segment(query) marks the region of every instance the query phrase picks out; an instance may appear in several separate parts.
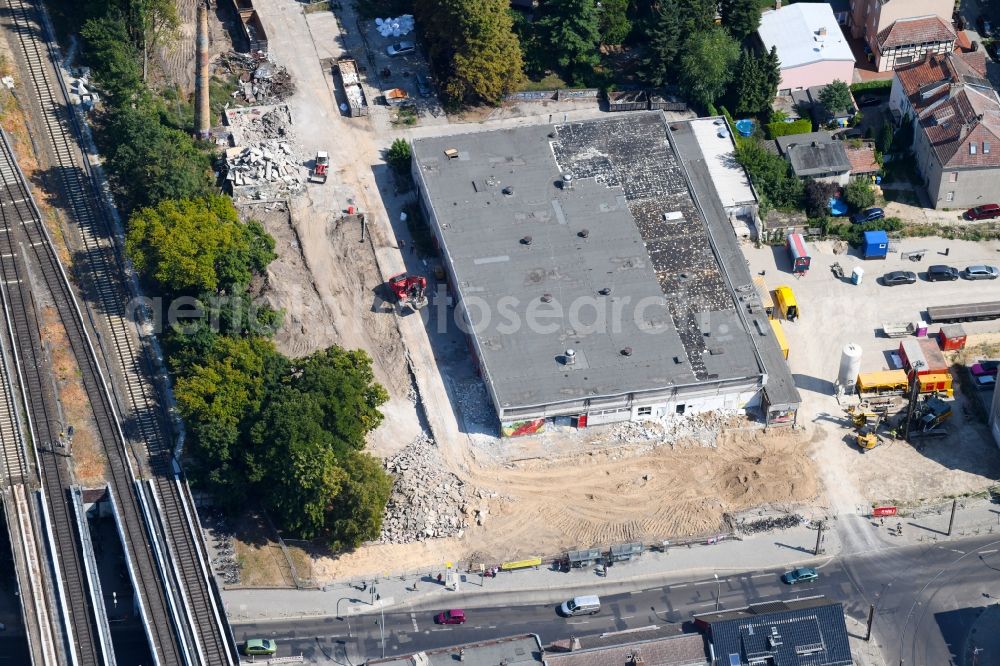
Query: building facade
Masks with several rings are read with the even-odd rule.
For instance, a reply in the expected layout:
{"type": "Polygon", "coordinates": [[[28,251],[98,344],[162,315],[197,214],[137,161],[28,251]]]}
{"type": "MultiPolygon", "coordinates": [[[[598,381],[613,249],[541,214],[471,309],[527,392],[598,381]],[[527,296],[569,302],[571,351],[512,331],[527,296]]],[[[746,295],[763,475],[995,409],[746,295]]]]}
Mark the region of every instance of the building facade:
{"type": "Polygon", "coordinates": [[[864,39],[870,45],[873,38],[897,21],[903,19],[934,15],[950,23],[955,6],[954,0],[852,0],[848,23],[852,37],[864,39]]]}
{"type": "Polygon", "coordinates": [[[926,54],[945,54],[953,51],[957,38],[957,34],[950,24],[937,16],[933,16],[901,19],[878,33],[870,46],[874,55],[878,71],[889,71],[901,66],[910,64],[919,60],[926,54]]]}

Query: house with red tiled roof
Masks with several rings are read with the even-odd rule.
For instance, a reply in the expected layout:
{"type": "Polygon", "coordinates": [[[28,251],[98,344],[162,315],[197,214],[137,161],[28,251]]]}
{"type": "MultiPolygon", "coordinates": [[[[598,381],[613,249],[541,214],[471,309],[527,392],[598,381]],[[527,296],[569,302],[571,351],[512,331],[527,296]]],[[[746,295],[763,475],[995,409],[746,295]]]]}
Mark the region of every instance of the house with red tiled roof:
{"type": "Polygon", "coordinates": [[[896,70],[890,97],[890,110],[900,123],[913,123],[913,157],[935,208],[967,208],[995,200],[997,184],[1000,180],[1000,98],[985,77],[985,62],[981,53],[950,53],[943,55],[929,55],[917,63],[896,70]]]}
{"type": "Polygon", "coordinates": [[[932,53],[943,54],[953,50],[957,37],[956,33],[951,24],[934,15],[920,17],[899,19],[878,33],[870,46],[874,55],[878,71],[889,71],[899,66],[912,63],[922,58],[925,54],[932,53]]]}

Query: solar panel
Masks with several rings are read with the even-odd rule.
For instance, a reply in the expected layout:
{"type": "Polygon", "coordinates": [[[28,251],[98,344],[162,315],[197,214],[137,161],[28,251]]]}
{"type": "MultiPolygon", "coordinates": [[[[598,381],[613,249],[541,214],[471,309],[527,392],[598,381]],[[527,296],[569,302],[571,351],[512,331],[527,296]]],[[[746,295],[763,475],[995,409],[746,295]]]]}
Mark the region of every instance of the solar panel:
{"type": "Polygon", "coordinates": [[[741,660],[739,654],[729,654],[729,660],[730,666],[741,666],[741,660]]]}

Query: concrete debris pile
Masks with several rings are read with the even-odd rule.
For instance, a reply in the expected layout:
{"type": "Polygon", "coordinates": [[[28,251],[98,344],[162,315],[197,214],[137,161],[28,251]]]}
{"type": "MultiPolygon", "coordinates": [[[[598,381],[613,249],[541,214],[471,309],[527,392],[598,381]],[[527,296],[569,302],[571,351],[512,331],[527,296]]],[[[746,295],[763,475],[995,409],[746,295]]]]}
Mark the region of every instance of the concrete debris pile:
{"type": "Polygon", "coordinates": [[[287,98],[294,93],[295,85],[285,67],[277,65],[267,54],[258,51],[250,54],[244,54],[231,51],[218,57],[220,65],[238,78],[237,89],[232,93],[232,97],[252,105],[259,104],[274,104],[287,98]]]}
{"type": "Polygon", "coordinates": [[[713,411],[679,417],[672,416],[660,420],[632,421],[616,424],[612,429],[612,438],[624,442],[648,442],[658,444],[670,444],[684,440],[694,440],[703,446],[716,447],[717,437],[721,431],[727,427],[736,415],[732,413],[713,411]]]}
{"type": "Polygon", "coordinates": [[[495,431],[496,417],[489,396],[481,379],[473,378],[474,379],[455,382],[455,395],[459,404],[459,410],[467,429],[474,431],[495,431]]]}
{"type": "MultiPolygon", "coordinates": [[[[445,469],[439,452],[432,440],[422,434],[395,455],[385,461],[385,468],[395,479],[392,493],[387,505],[379,543],[405,544],[427,539],[459,535],[467,525],[466,512],[471,509],[467,503],[475,493],[455,475],[445,469]]],[[[483,516],[489,511],[485,508],[483,516]]]]}
{"type": "Polygon", "coordinates": [[[282,199],[292,194],[302,191],[306,177],[301,156],[296,154],[295,138],[292,131],[292,120],[287,106],[282,105],[271,108],[252,108],[230,109],[226,110],[226,120],[230,127],[234,147],[228,149],[226,153],[226,179],[236,200],[267,200],[282,199]]]}

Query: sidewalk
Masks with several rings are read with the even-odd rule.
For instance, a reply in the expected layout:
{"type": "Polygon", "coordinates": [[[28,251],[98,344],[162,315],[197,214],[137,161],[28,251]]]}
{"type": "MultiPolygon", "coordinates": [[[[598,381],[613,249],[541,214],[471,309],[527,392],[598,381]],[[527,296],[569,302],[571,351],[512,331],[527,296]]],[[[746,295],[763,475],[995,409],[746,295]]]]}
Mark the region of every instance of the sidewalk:
{"type": "MultiPolygon", "coordinates": [[[[461,574],[457,592],[436,581],[437,572],[446,575],[448,569],[420,574],[383,576],[366,582],[364,592],[359,581],[333,583],[320,590],[258,589],[223,591],[223,600],[232,621],[359,615],[387,609],[398,610],[447,605],[470,608],[515,603],[556,603],[578,592],[615,594],[718,574],[722,580],[733,573],[765,569],[785,569],[810,561],[820,568],[833,557],[948,540],[946,533],[950,516],[950,503],[919,510],[914,516],[870,520],[860,515],[842,516],[839,520],[827,521],[820,557],[813,556],[817,530],[804,526],[747,537],[739,541],[671,548],[666,552],[646,552],[635,561],[615,564],[608,569],[607,577],[598,574],[595,567],[565,572],[544,568],[499,573],[496,578],[480,579],[479,574],[461,574]],[[839,536],[842,531],[870,530],[863,540],[849,540],[866,546],[864,550],[853,549],[839,536]],[[904,527],[902,536],[892,535],[898,522],[904,527]],[[372,600],[373,585],[380,600],[372,600]]],[[[985,500],[968,500],[957,511],[951,539],[1000,531],[1000,507],[985,500]]]]}

